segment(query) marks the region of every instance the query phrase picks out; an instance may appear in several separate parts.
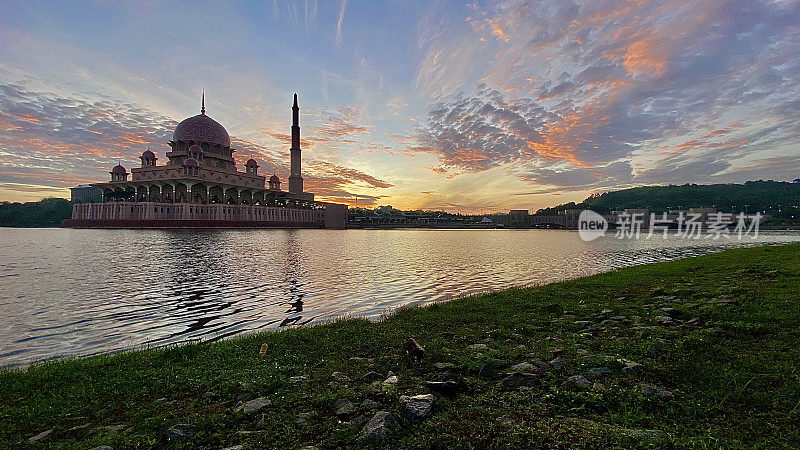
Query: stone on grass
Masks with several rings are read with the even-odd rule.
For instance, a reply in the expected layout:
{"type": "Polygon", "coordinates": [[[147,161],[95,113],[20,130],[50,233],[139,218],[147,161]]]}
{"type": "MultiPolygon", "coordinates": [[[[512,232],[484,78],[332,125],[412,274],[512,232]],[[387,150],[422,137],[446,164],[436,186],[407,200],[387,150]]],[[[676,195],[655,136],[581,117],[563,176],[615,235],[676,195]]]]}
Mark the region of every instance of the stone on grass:
{"type": "Polygon", "coordinates": [[[379,406],[379,403],[376,402],[370,399],[365,399],[361,404],[362,407],[367,409],[371,409],[375,408],[379,406]]]}
{"type": "Polygon", "coordinates": [[[500,383],[502,387],[509,388],[517,388],[525,386],[529,387],[533,385],[537,382],[539,378],[536,374],[530,373],[514,372],[507,375],[500,383]]]}
{"type": "Polygon", "coordinates": [[[308,424],[309,421],[313,414],[306,412],[302,413],[299,413],[295,421],[296,425],[304,425],[308,424]]]}
{"type": "Polygon", "coordinates": [[[54,430],[50,429],[45,431],[44,431],[28,439],[28,444],[33,445],[38,443],[46,439],[53,431],[54,430]]]}
{"type": "Polygon", "coordinates": [[[234,409],[234,412],[242,412],[246,415],[250,415],[255,413],[261,410],[266,407],[271,405],[272,402],[268,399],[264,397],[260,397],[241,404],[234,409]]]}
{"type": "Polygon", "coordinates": [[[364,427],[361,432],[362,438],[383,439],[389,434],[389,432],[399,428],[399,424],[393,415],[386,411],[378,411],[369,421],[364,427]]]}
{"type": "Polygon", "coordinates": [[[401,411],[403,415],[413,422],[422,420],[431,413],[434,397],[432,394],[425,394],[423,395],[408,396],[402,395],[399,399],[401,411]]]}
{"type": "Polygon", "coordinates": [[[641,364],[633,362],[626,362],[622,369],[624,374],[628,375],[641,371],[641,364]]]}
{"type": "Polygon", "coordinates": [[[264,357],[265,357],[268,351],[268,344],[264,343],[261,347],[259,352],[259,356],[263,358],[264,357]]]}
{"type": "Polygon", "coordinates": [[[612,373],[611,369],[607,367],[598,367],[590,370],[591,373],[595,375],[607,375],[612,373]]]}
{"type": "Polygon", "coordinates": [[[190,438],[196,434],[196,431],[193,425],[187,424],[176,424],[171,427],[167,430],[166,435],[168,441],[182,441],[190,438]]]}
{"type": "Polygon", "coordinates": [[[383,380],[383,376],[376,372],[372,371],[370,371],[360,378],[361,381],[365,383],[371,383],[371,382],[383,380]]]}
{"type": "Polygon", "coordinates": [[[563,384],[563,386],[568,387],[586,387],[591,385],[588,379],[587,379],[582,375],[575,375],[568,378],[563,384]]]}
{"type": "Polygon", "coordinates": [[[417,361],[421,360],[424,356],[425,352],[424,348],[413,338],[409,338],[403,345],[403,350],[406,354],[414,357],[417,361]]]}
{"type": "Polygon", "coordinates": [[[467,347],[472,350],[484,350],[488,349],[488,345],[484,343],[478,343],[470,345],[467,347]]]}
{"type": "Polygon", "coordinates": [[[514,365],[511,368],[512,371],[517,372],[532,372],[536,370],[536,366],[530,363],[526,362],[522,362],[514,365]]]}
{"type": "Polygon", "coordinates": [[[113,447],[106,445],[100,445],[102,446],[97,446],[90,449],[91,450],[113,450],[113,447]]]}
{"type": "Polygon", "coordinates": [[[340,417],[343,416],[347,416],[353,413],[354,409],[353,404],[348,400],[344,399],[340,399],[335,403],[336,410],[335,414],[340,417]]]}
{"type": "Polygon", "coordinates": [[[454,369],[455,367],[452,363],[436,362],[438,363],[434,363],[434,367],[438,370],[447,370],[454,369]]]}
{"type": "Polygon", "coordinates": [[[559,356],[563,355],[564,351],[563,348],[559,348],[557,347],[551,350],[551,354],[555,357],[559,357],[559,356]]]}
{"type": "Polygon", "coordinates": [[[566,362],[563,358],[559,357],[557,357],[549,362],[550,367],[551,367],[556,370],[560,370],[563,369],[566,364],[566,362]]]}
{"type": "Polygon", "coordinates": [[[308,382],[308,377],[306,376],[292,376],[294,377],[290,377],[290,382],[295,383],[301,383],[308,382]]]}
{"type": "Polygon", "coordinates": [[[352,380],[348,376],[341,372],[336,371],[331,374],[331,378],[336,382],[340,383],[345,384],[349,383],[352,380]]]}
{"type": "Polygon", "coordinates": [[[671,317],[662,315],[656,317],[657,322],[662,325],[673,325],[676,323],[675,322],[671,317]]]}
{"type": "Polygon", "coordinates": [[[446,396],[455,396],[459,390],[459,386],[457,382],[453,381],[426,381],[426,387],[430,390],[446,396]]]}
{"type": "Polygon", "coordinates": [[[383,381],[383,384],[388,385],[394,385],[398,383],[398,377],[395,375],[393,374],[389,376],[383,381]]]}
{"type": "Polygon", "coordinates": [[[658,387],[649,385],[641,386],[641,392],[646,396],[654,396],[665,399],[669,399],[673,397],[672,392],[658,387]]]}

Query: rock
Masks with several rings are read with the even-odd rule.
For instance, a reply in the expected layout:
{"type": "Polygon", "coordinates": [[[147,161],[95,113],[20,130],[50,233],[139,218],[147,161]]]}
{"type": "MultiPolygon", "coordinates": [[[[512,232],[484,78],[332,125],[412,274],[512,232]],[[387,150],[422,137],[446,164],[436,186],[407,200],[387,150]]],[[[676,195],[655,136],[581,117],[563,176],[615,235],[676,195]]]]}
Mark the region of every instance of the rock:
{"type": "Polygon", "coordinates": [[[641,392],[646,396],[656,396],[664,399],[668,399],[673,397],[672,392],[659,388],[655,386],[646,385],[641,387],[641,392]]]}
{"type": "Polygon", "coordinates": [[[122,424],[117,424],[119,425],[111,425],[103,427],[103,429],[107,431],[110,434],[115,434],[123,431],[127,429],[128,428],[126,425],[122,424]]]}
{"type": "Polygon", "coordinates": [[[396,375],[392,375],[388,377],[383,381],[383,384],[388,385],[394,385],[398,383],[398,378],[396,375]]]}
{"type": "Polygon", "coordinates": [[[452,363],[448,363],[439,362],[435,363],[434,362],[434,367],[438,370],[450,370],[455,368],[455,367],[452,363]]]}
{"type": "Polygon", "coordinates": [[[292,376],[294,377],[290,377],[290,382],[297,384],[302,383],[308,382],[308,377],[306,376],[292,376]]]}
{"type": "Polygon", "coordinates": [[[607,375],[612,373],[611,369],[607,367],[598,367],[590,370],[591,373],[595,375],[607,375]]]}
{"type": "Polygon", "coordinates": [[[446,396],[455,396],[459,392],[460,388],[458,383],[454,381],[426,381],[426,387],[430,390],[446,396]]]}
{"type": "Polygon", "coordinates": [[[375,381],[378,381],[383,380],[383,376],[376,372],[372,371],[370,371],[360,378],[361,381],[365,383],[371,383],[375,381]]]}
{"type": "Polygon", "coordinates": [[[331,374],[331,377],[334,382],[343,384],[347,384],[351,382],[351,381],[350,377],[341,372],[336,371],[331,374]]]}
{"type": "Polygon", "coordinates": [[[622,428],[619,433],[633,438],[642,440],[647,439],[657,439],[664,436],[664,432],[659,430],[649,429],[632,429],[622,428]]]}
{"type": "Polygon", "coordinates": [[[337,417],[347,416],[353,413],[354,410],[353,405],[349,400],[343,399],[338,399],[335,406],[337,411],[335,413],[337,417]]]}
{"type": "Polygon", "coordinates": [[[196,431],[193,425],[187,424],[176,424],[171,427],[167,430],[166,435],[168,441],[182,441],[190,438],[196,434],[196,431]]]}
{"type": "Polygon", "coordinates": [[[577,351],[576,349],[576,353],[580,355],[587,355],[589,352],[586,350],[582,349],[578,349],[577,351]]]}
{"type": "Polygon", "coordinates": [[[97,446],[90,449],[91,450],[112,450],[114,449],[110,446],[106,445],[100,445],[102,446],[97,446]]]}
{"type": "Polygon", "coordinates": [[[409,338],[403,345],[403,351],[408,355],[414,357],[417,361],[421,360],[424,356],[425,352],[424,348],[413,338],[409,338]]]}
{"type": "Polygon", "coordinates": [[[484,350],[488,349],[488,345],[483,343],[478,343],[470,345],[467,347],[472,350],[484,350]]]}
{"type": "Polygon", "coordinates": [[[264,343],[261,347],[259,352],[259,356],[263,358],[264,357],[266,356],[268,349],[268,344],[264,343]]]}
{"type": "Polygon", "coordinates": [[[253,390],[255,386],[252,382],[241,382],[241,381],[237,383],[238,388],[241,390],[245,390],[245,391],[249,390],[253,390]]]}
{"type": "Polygon", "coordinates": [[[556,370],[560,370],[563,369],[566,364],[565,360],[559,357],[557,357],[549,362],[550,367],[551,367],[556,370]]]}
{"type": "Polygon", "coordinates": [[[569,387],[586,387],[591,385],[588,379],[587,379],[582,375],[575,375],[570,377],[564,382],[562,386],[569,387]]]}
{"type": "Polygon", "coordinates": [[[555,348],[554,347],[551,351],[551,353],[554,357],[558,357],[562,355],[563,355],[564,351],[563,348],[557,348],[559,347],[555,348]]]}
{"type": "Polygon", "coordinates": [[[242,450],[243,446],[241,445],[234,445],[236,446],[232,446],[221,449],[223,450],[242,450]]]}
{"type": "Polygon", "coordinates": [[[44,431],[28,439],[28,444],[33,445],[41,442],[47,438],[53,431],[54,430],[50,429],[45,431],[44,431]]]}
{"type": "Polygon", "coordinates": [[[633,362],[629,362],[624,365],[622,369],[624,374],[628,375],[640,371],[642,366],[638,363],[633,362]]]}
{"type": "Polygon", "coordinates": [[[401,412],[411,421],[414,422],[419,421],[430,415],[435,397],[431,394],[423,394],[425,395],[407,396],[400,396],[399,400],[401,412]]]}
{"type": "Polygon", "coordinates": [[[513,365],[511,368],[512,371],[517,372],[532,372],[536,370],[537,368],[532,364],[527,362],[523,362],[513,365]]]}
{"type": "Polygon", "coordinates": [[[369,421],[364,427],[361,432],[362,438],[383,439],[389,434],[389,432],[399,428],[399,424],[392,414],[386,411],[378,411],[369,421]]]}
{"type": "Polygon", "coordinates": [[[607,309],[603,309],[600,313],[600,314],[606,316],[604,315],[608,315],[614,312],[612,311],[614,310],[607,309]]]}
{"type": "Polygon", "coordinates": [[[238,406],[234,409],[234,412],[242,412],[246,415],[250,415],[255,413],[272,404],[270,400],[264,397],[260,397],[244,403],[238,406]]]}
{"type": "Polygon", "coordinates": [[[506,388],[518,388],[524,386],[530,386],[536,383],[539,377],[536,374],[530,373],[513,372],[515,373],[506,374],[508,375],[500,381],[500,385],[506,388]]]}

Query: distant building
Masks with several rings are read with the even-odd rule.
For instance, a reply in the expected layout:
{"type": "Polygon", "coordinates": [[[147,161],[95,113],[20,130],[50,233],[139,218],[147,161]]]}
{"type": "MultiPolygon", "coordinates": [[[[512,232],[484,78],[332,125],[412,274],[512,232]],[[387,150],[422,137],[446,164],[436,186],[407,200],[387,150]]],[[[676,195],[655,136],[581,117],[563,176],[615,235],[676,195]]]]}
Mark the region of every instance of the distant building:
{"type": "Polygon", "coordinates": [[[102,201],[102,190],[101,190],[90,185],[80,185],[69,189],[71,192],[71,201],[75,203],[93,203],[102,201]]]}
{"type": "Polygon", "coordinates": [[[72,219],[65,221],[64,225],[74,227],[273,227],[344,228],[347,220],[347,206],[315,201],[312,193],[304,192],[301,171],[299,109],[295,93],[292,114],[289,190],[282,191],[279,177],[272,174],[267,187],[266,178],[258,173],[259,165],[255,159],[249,159],[244,166],[246,171],[242,172],[236,168],[230,136],[223,126],[205,114],[204,98],[200,114],[186,119],[178,124],[169,143],[172,150],[166,153],[167,164],[157,165],[156,155],[148,149],[140,155],[141,167],[132,169],[130,173],[120,164],[110,171],[110,182],[92,184],[91,188],[101,192],[101,199],[87,203],[78,203],[73,206],[72,219]]]}
{"type": "Polygon", "coordinates": [[[509,210],[509,225],[513,227],[529,227],[529,217],[530,215],[528,210],[509,210]]]}

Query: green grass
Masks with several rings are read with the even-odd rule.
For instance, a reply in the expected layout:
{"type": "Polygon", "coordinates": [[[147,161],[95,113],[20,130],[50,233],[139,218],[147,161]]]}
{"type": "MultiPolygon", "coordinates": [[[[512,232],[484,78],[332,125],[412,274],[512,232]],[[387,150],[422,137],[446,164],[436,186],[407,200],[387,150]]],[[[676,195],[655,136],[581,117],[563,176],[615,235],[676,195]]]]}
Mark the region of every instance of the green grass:
{"type": "Polygon", "coordinates": [[[219,342],[47,363],[19,371],[0,371],[0,448],[27,446],[27,439],[45,430],[54,430],[40,445],[63,447],[220,447],[228,446],[297,448],[310,444],[321,448],[362,446],[460,448],[558,446],[797,447],[800,443],[800,326],[800,245],[733,250],[674,262],[646,265],[530,289],[515,289],[419,308],[406,308],[378,323],[352,318],[319,326],[254,335],[219,342]],[[453,399],[437,395],[431,416],[419,423],[409,423],[399,412],[398,396],[428,393],[425,382],[443,374],[433,363],[449,363],[468,389],[453,399]],[[563,370],[544,370],[528,388],[517,389],[500,382],[513,363],[553,359],[553,349],[560,348],[567,363],[563,370]],[[362,425],[379,409],[395,413],[402,427],[381,442],[359,440],[362,425]],[[237,403],[261,396],[273,404],[251,418],[232,412],[237,403]],[[166,429],[178,423],[191,423],[198,433],[188,441],[168,443],[166,429]],[[371,370],[384,376],[390,369],[400,377],[397,386],[372,385],[359,379],[371,370]],[[421,363],[404,356],[399,347],[411,336],[427,349],[421,363]],[[350,398],[357,410],[343,422],[335,418],[335,401],[350,398]],[[581,389],[562,386],[569,376],[582,374],[593,383],[581,389]],[[657,319],[664,307],[674,308],[675,325],[660,325],[657,319]],[[671,399],[641,393],[645,384],[672,392],[671,399]],[[619,357],[642,364],[634,373],[624,375],[619,357]],[[350,384],[330,384],[332,371],[341,371],[353,380],[350,384]],[[610,375],[592,375],[590,368],[610,367],[610,375]],[[290,376],[308,376],[308,382],[291,383],[290,376]],[[263,342],[270,345],[266,357],[257,355],[263,342]],[[486,350],[470,349],[474,343],[487,343],[486,350]],[[379,404],[372,407],[360,404],[368,397],[379,404]],[[680,325],[696,317],[696,328],[680,325]]]}

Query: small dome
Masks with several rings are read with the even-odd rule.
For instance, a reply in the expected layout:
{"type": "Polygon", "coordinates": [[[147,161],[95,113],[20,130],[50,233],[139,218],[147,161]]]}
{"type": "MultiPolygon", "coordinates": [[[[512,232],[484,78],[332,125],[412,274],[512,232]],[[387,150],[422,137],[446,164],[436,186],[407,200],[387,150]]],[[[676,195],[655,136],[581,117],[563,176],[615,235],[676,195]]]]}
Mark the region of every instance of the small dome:
{"type": "Polygon", "coordinates": [[[270,177],[269,182],[271,183],[280,182],[280,178],[275,174],[274,174],[270,177]]]}
{"type": "Polygon", "coordinates": [[[191,166],[195,167],[200,165],[199,164],[197,160],[193,158],[190,157],[185,160],[183,164],[186,166],[191,166]]]}
{"type": "Polygon", "coordinates": [[[173,141],[188,141],[205,142],[212,145],[218,144],[224,147],[230,147],[230,138],[228,133],[222,125],[204,114],[200,114],[186,119],[179,123],[174,130],[173,141]]]}
{"type": "Polygon", "coordinates": [[[112,170],[112,173],[116,173],[123,174],[127,173],[126,169],[121,165],[117,164],[119,165],[115,166],[112,170]]]}
{"type": "Polygon", "coordinates": [[[155,154],[151,151],[149,150],[145,150],[147,151],[143,152],[141,157],[144,158],[155,158],[155,154]]]}
{"type": "Polygon", "coordinates": [[[256,166],[258,165],[256,161],[256,160],[251,158],[251,159],[248,160],[245,165],[248,166],[256,166]]]}
{"type": "Polygon", "coordinates": [[[201,146],[196,144],[194,144],[190,146],[188,150],[190,152],[202,152],[203,150],[201,146]]]}

